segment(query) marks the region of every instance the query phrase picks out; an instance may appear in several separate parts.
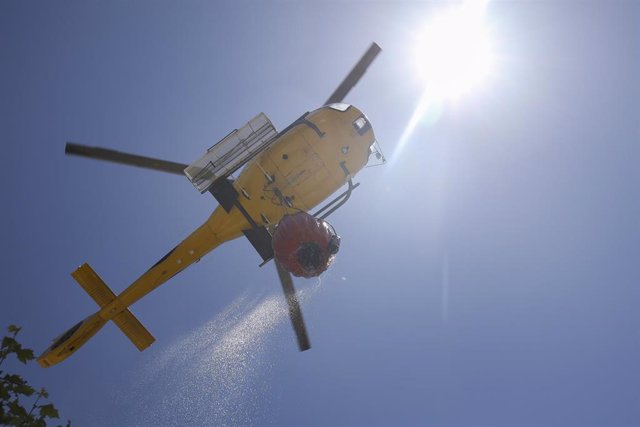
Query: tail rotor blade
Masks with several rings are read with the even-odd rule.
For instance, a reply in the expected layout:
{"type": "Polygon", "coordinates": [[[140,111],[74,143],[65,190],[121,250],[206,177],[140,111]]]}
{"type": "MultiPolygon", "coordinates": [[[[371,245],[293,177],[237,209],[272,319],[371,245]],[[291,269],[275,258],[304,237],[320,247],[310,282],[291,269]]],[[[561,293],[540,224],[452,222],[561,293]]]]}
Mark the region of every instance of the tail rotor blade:
{"type": "Polygon", "coordinates": [[[290,318],[296,335],[300,351],[304,351],[311,348],[299,303],[293,284],[293,280],[291,274],[286,270],[276,261],[275,262],[277,270],[288,305],[290,318]]]}
{"type": "Polygon", "coordinates": [[[365,53],[351,71],[325,103],[325,105],[342,102],[351,89],[355,86],[364,74],[369,66],[382,49],[374,42],[365,53]]]}
{"type": "Polygon", "coordinates": [[[189,165],[131,154],[121,152],[114,150],[88,146],[71,143],[67,143],[65,147],[65,154],[80,156],[134,166],[176,174],[183,175],[184,169],[189,165]]]}

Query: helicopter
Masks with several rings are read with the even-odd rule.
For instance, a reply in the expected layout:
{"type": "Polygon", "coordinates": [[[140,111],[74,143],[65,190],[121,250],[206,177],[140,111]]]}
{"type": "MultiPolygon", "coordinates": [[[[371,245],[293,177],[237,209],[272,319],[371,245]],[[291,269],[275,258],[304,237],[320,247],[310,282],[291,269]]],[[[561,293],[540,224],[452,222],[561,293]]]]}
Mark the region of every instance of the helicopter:
{"type": "Polygon", "coordinates": [[[80,156],[186,176],[200,193],[210,193],[219,205],[204,223],[133,282],[117,296],[86,262],[70,274],[98,305],[99,310],[78,323],[59,336],[37,359],[41,367],[48,368],[70,357],[109,321],[113,321],[139,350],[143,351],[156,340],[153,336],[129,310],[130,306],[225,242],[244,236],[256,250],[262,260],[261,267],[273,259],[287,301],[289,314],[300,351],[309,350],[311,346],[294,286],[292,276],[314,277],[326,270],[338,251],[339,237],[325,219],[348,201],[352,192],[359,184],[353,184],[353,176],[374,158],[381,164],[385,161],[368,118],[356,107],[343,103],[346,96],[362,77],[382,49],[374,42],[320,109],[305,113],[279,133],[264,113],[259,114],[244,126],[233,131],[213,146],[200,158],[189,165],[102,148],[68,142],[65,147],[65,154],[80,156]],[[347,189],[312,214],[308,213],[345,185],[347,189]]]}

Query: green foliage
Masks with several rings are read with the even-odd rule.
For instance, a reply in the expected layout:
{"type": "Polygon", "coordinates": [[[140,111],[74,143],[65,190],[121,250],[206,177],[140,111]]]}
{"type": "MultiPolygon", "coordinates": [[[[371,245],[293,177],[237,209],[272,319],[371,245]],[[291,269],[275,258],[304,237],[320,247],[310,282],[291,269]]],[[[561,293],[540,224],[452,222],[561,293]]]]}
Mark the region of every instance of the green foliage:
{"type": "MultiPolygon", "coordinates": [[[[31,427],[47,427],[47,420],[59,419],[59,413],[52,403],[40,403],[41,399],[48,399],[49,395],[43,387],[38,392],[24,379],[19,375],[6,373],[0,369],[0,425],[31,427]],[[29,410],[27,409],[31,403],[29,410]]],[[[16,340],[16,336],[20,332],[21,328],[15,325],[9,325],[8,330],[10,335],[3,337],[0,348],[0,367],[9,356],[13,355],[23,364],[32,361],[35,357],[31,349],[25,348],[16,340]]],[[[70,427],[69,420],[65,426],[70,427]]]]}

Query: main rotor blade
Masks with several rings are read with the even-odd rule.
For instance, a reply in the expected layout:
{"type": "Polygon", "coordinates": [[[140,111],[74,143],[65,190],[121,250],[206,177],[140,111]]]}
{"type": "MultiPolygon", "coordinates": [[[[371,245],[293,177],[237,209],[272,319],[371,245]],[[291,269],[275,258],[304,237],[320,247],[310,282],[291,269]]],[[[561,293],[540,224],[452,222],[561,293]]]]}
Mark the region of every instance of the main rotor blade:
{"type": "Polygon", "coordinates": [[[293,284],[293,280],[291,274],[286,270],[274,259],[279,277],[288,303],[289,313],[297,339],[300,351],[304,351],[310,349],[311,347],[307,334],[298,299],[293,284]]]}
{"type": "Polygon", "coordinates": [[[342,102],[351,89],[355,86],[364,74],[369,66],[381,50],[381,48],[374,42],[365,53],[351,71],[334,92],[327,100],[324,105],[342,102]]]}
{"type": "Polygon", "coordinates": [[[113,150],[96,147],[85,146],[68,142],[65,147],[65,154],[81,156],[118,163],[166,172],[175,174],[182,175],[184,170],[188,165],[147,157],[125,153],[113,150]]]}

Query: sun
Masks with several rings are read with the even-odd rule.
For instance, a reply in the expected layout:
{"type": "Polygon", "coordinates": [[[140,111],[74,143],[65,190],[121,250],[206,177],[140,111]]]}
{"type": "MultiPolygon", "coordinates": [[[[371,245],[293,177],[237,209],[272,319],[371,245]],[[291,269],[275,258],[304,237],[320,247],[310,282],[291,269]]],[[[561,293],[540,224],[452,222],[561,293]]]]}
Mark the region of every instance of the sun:
{"type": "Polygon", "coordinates": [[[484,22],[484,12],[486,5],[486,1],[467,1],[461,5],[449,8],[433,18],[416,34],[413,55],[417,77],[426,86],[426,90],[433,96],[440,98],[457,98],[482,82],[490,72],[493,64],[493,56],[487,29],[484,22]]]}

